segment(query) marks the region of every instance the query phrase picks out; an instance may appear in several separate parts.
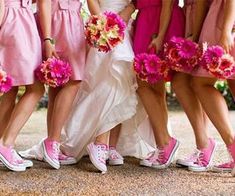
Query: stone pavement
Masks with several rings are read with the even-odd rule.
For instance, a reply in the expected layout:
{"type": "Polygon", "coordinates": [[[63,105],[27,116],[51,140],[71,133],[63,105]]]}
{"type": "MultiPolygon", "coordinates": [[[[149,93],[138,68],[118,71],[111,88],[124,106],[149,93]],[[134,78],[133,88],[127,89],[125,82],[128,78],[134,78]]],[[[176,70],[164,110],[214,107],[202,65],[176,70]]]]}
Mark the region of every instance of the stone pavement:
{"type": "MultiPolygon", "coordinates": [[[[159,171],[149,168],[140,167],[138,159],[126,157],[124,166],[119,167],[109,167],[108,173],[104,175],[98,173],[92,165],[86,156],[77,165],[69,166],[64,166],[59,170],[52,170],[46,163],[34,161],[34,167],[22,173],[11,172],[3,167],[0,168],[0,195],[91,195],[229,195],[235,195],[235,179],[228,174],[218,174],[210,172],[196,173],[175,167],[174,165],[168,169],[159,171]]],[[[34,113],[30,120],[24,128],[17,140],[16,146],[18,150],[25,149],[40,141],[46,134],[46,127],[45,120],[46,110],[41,110],[34,113]]],[[[170,112],[170,119],[174,130],[174,134],[181,142],[180,150],[177,157],[181,157],[185,154],[191,152],[194,147],[194,141],[191,128],[184,113],[182,112],[170,112]]],[[[219,136],[216,132],[214,128],[210,126],[211,135],[218,141],[218,149],[215,158],[215,163],[223,162],[228,156],[224,152],[225,148],[219,136]]],[[[231,116],[235,128],[235,112],[231,112],[231,116]]]]}

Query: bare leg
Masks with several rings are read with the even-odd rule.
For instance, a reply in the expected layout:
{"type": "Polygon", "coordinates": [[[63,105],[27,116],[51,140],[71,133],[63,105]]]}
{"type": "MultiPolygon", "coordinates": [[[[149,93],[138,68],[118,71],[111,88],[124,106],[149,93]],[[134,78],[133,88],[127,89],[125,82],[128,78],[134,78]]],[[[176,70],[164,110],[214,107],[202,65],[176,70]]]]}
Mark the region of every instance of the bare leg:
{"type": "Polygon", "coordinates": [[[10,119],[8,125],[4,131],[3,137],[1,139],[1,143],[5,146],[13,146],[16,138],[19,132],[25,124],[34,110],[35,107],[37,103],[42,96],[44,92],[44,86],[37,82],[36,83],[32,85],[26,86],[26,90],[24,94],[16,105],[13,111],[10,119]]]}
{"type": "Polygon", "coordinates": [[[48,93],[48,102],[47,117],[47,125],[48,135],[50,135],[49,131],[51,130],[50,125],[51,127],[51,119],[53,111],[55,99],[57,95],[61,89],[62,88],[54,88],[50,87],[48,93]]]}
{"type": "Polygon", "coordinates": [[[193,84],[194,90],[196,93],[205,111],[212,122],[219,132],[226,145],[231,145],[234,141],[234,135],[231,123],[229,119],[229,115],[227,106],[225,101],[222,95],[217,90],[214,86],[216,79],[214,78],[194,77],[193,80],[193,84]]]}
{"type": "Polygon", "coordinates": [[[170,140],[170,136],[167,129],[167,124],[168,118],[166,101],[165,84],[164,82],[158,82],[156,85],[152,86],[142,81],[138,81],[139,87],[137,91],[149,116],[154,132],[155,139],[157,146],[161,148],[168,144],[169,140],[170,140]]]}
{"type": "Polygon", "coordinates": [[[109,146],[115,147],[116,148],[118,141],[120,133],[121,128],[121,124],[118,125],[112,129],[111,129],[110,133],[110,137],[109,146]]]}
{"type": "Polygon", "coordinates": [[[96,144],[94,145],[105,144],[108,146],[109,145],[109,141],[110,131],[109,131],[107,132],[106,132],[96,137],[96,139],[94,143],[96,144]]]}
{"type": "Polygon", "coordinates": [[[192,88],[191,83],[192,76],[182,73],[176,73],[174,77],[172,83],[173,89],[176,94],[177,98],[184,110],[190,122],[194,132],[196,141],[197,148],[200,149],[206,148],[208,144],[208,138],[209,140],[208,132],[207,127],[208,129],[208,122],[209,120],[202,107],[199,100],[194,92],[192,88]]]}
{"type": "Polygon", "coordinates": [[[54,140],[59,142],[60,140],[61,132],[64,125],[72,108],[72,105],[75,97],[79,88],[80,81],[69,81],[58,93],[55,99],[54,100],[53,112],[50,111],[48,112],[51,112],[51,117],[49,118],[51,122],[49,127],[48,136],[49,139],[54,140]]]}
{"type": "Polygon", "coordinates": [[[0,138],[2,137],[3,133],[3,132],[6,128],[8,124],[13,110],[15,106],[16,97],[18,92],[18,87],[13,87],[8,93],[4,94],[1,98],[0,106],[1,110],[0,115],[0,138]]]}
{"type": "Polygon", "coordinates": [[[228,80],[228,83],[229,87],[235,101],[235,80],[228,80]]]}

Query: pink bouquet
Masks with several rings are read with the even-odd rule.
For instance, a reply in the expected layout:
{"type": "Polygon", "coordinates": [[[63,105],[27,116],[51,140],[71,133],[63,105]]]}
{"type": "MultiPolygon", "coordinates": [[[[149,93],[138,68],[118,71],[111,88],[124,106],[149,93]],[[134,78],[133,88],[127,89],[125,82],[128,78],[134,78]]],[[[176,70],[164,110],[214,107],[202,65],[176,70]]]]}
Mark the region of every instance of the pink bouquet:
{"type": "Polygon", "coordinates": [[[197,65],[198,65],[201,54],[202,53],[200,48],[199,45],[192,41],[183,38],[173,37],[169,42],[164,45],[164,52],[166,60],[171,69],[176,71],[185,72],[187,73],[192,71],[195,67],[197,65]]]}
{"type": "Polygon", "coordinates": [[[224,50],[221,46],[212,46],[206,47],[208,46],[204,44],[204,50],[200,64],[205,69],[211,74],[217,78],[224,79],[226,79],[230,77],[235,74],[235,64],[234,59],[230,54],[226,54],[224,50]]]}
{"type": "Polygon", "coordinates": [[[143,54],[136,55],[136,56],[134,59],[134,69],[138,77],[139,78],[144,81],[146,81],[149,83],[153,84],[159,81],[167,79],[169,75],[169,70],[166,63],[160,59],[157,55],[153,54],[141,53],[143,54]]]}
{"type": "Polygon", "coordinates": [[[8,76],[6,72],[1,69],[0,70],[0,94],[2,94],[8,92],[12,87],[12,79],[9,75],[8,76]]]}
{"type": "Polygon", "coordinates": [[[35,74],[39,81],[48,85],[52,87],[57,87],[62,86],[69,81],[72,71],[70,64],[66,62],[59,59],[52,57],[54,58],[49,58],[48,60],[43,62],[35,71],[35,74]]]}
{"type": "Polygon", "coordinates": [[[92,15],[86,24],[85,29],[85,34],[89,45],[98,49],[99,51],[108,52],[110,51],[121,42],[122,42],[124,38],[126,25],[122,18],[119,15],[112,12],[105,12],[101,15],[92,15]]]}

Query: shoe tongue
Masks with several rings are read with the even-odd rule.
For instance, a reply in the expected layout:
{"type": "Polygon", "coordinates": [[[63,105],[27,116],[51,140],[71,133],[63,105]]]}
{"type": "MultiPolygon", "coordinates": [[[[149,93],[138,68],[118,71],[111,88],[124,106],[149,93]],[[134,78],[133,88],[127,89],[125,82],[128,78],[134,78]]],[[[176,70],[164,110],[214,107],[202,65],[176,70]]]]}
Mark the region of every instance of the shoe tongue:
{"type": "Polygon", "coordinates": [[[109,149],[108,145],[104,144],[97,144],[97,146],[99,146],[104,150],[108,150],[109,149]]]}

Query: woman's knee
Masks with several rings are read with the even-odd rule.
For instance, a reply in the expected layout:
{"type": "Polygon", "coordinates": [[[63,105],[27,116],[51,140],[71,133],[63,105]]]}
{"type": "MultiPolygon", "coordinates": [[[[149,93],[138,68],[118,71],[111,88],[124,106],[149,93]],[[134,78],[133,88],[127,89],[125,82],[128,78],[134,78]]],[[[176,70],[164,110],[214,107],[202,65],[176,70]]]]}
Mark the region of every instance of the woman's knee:
{"type": "Polygon", "coordinates": [[[40,97],[42,97],[45,92],[45,86],[41,83],[37,82],[31,85],[26,86],[26,93],[33,93],[40,97]]]}

